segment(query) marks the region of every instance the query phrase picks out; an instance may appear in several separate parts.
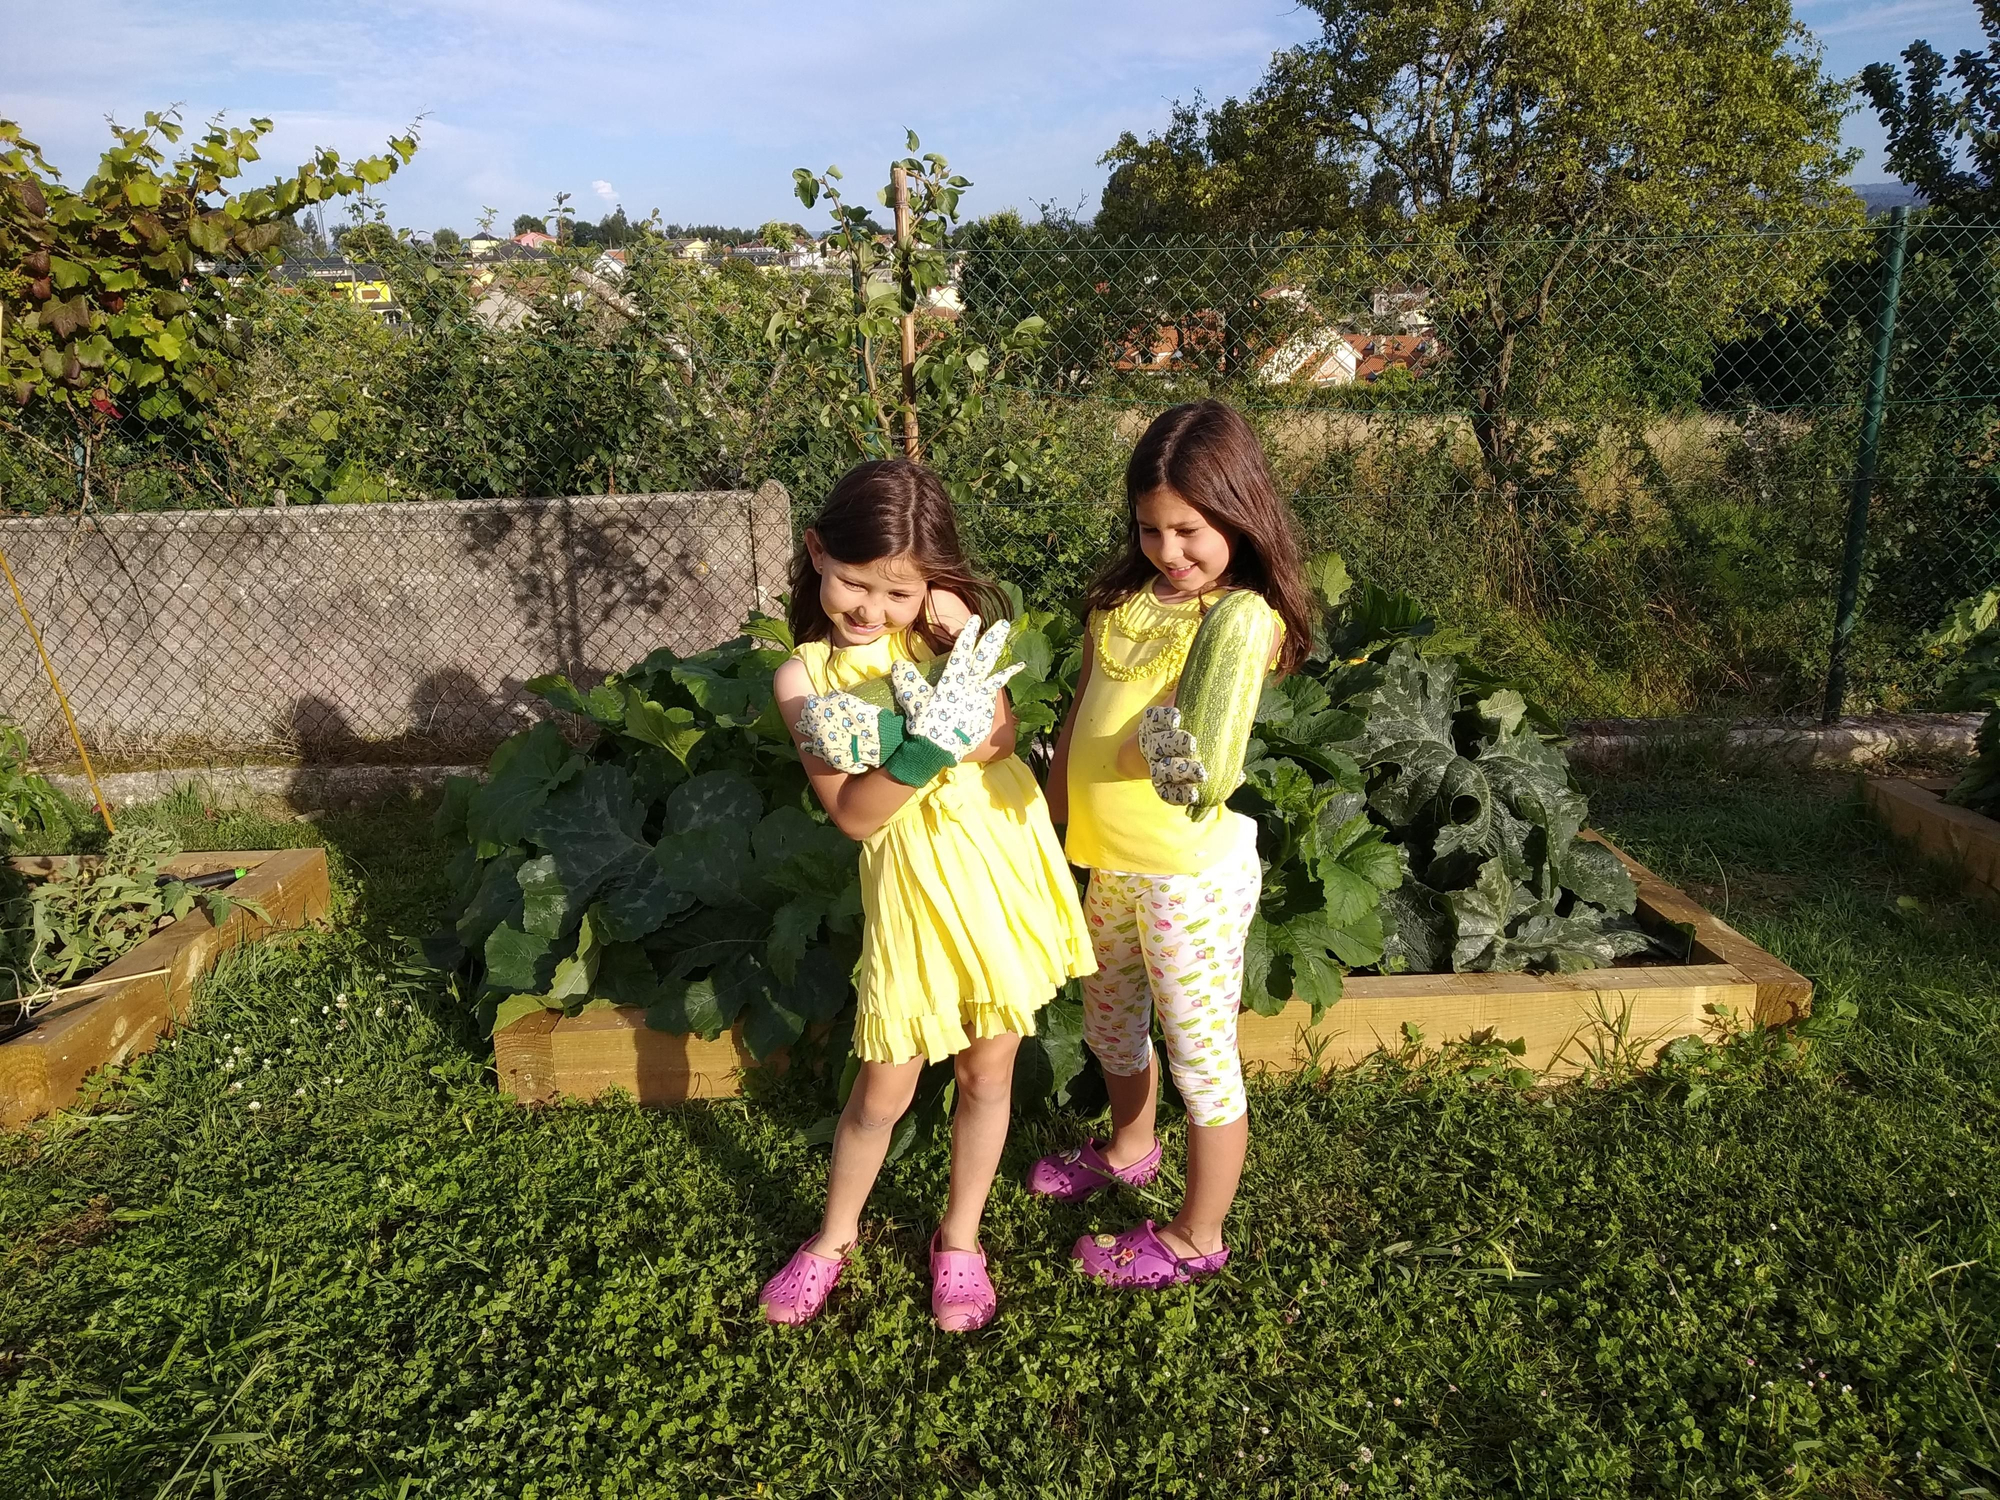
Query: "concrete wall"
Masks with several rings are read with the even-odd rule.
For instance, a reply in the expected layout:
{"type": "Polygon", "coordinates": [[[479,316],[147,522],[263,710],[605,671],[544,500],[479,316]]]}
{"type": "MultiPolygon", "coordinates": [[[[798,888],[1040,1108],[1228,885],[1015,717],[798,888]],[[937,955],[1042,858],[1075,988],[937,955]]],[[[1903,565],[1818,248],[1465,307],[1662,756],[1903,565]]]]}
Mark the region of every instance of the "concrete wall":
{"type": "MultiPolygon", "coordinates": [[[[287,508],[0,520],[0,537],[93,754],[147,761],[280,750],[319,760],[394,756],[429,760],[483,750],[542,711],[522,683],[554,670],[587,684],[663,645],[688,654],[733,636],[751,609],[777,610],[791,551],[788,497],[778,484],[755,491],[287,508]]],[[[0,714],[26,728],[41,758],[73,758],[59,710],[10,596],[0,597],[0,714]]]]}

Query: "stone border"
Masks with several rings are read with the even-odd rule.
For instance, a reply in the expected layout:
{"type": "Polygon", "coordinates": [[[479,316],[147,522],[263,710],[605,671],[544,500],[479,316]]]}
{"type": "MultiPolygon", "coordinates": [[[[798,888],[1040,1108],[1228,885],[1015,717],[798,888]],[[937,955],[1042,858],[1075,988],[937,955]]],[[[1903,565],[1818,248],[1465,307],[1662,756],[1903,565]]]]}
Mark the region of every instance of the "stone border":
{"type": "Polygon", "coordinates": [[[1730,723],[1683,720],[1597,721],[1576,725],[1562,746],[1573,762],[1596,768],[1612,768],[1641,757],[1649,751],[1720,741],[1734,759],[1769,758],[1788,765],[1819,767],[1868,765],[1909,757],[1972,756],[1983,713],[1844,718],[1829,726],[1781,720],[1747,720],[1730,723]]]}
{"type": "MultiPolygon", "coordinates": [[[[325,850],[313,848],[276,851],[217,851],[183,854],[163,864],[163,873],[191,876],[242,867],[249,873],[225,889],[233,898],[255,902],[269,914],[269,923],[237,905],[219,930],[200,906],[92,976],[90,987],[37,1013],[35,1027],[0,1044],[0,1127],[14,1128],[72,1103],[90,1073],[151,1049],[158,1036],[189,1012],[195,985],[224,952],[266,932],[299,928],[324,917],[331,902],[325,850]]],[[[27,875],[44,874],[75,861],[74,855],[12,858],[8,864],[27,875]]]]}

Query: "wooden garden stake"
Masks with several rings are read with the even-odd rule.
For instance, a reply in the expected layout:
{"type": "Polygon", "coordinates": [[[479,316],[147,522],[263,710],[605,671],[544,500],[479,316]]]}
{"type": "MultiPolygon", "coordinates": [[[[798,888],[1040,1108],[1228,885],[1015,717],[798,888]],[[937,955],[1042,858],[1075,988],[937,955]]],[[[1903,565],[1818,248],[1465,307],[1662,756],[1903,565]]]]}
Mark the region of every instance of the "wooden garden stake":
{"type": "MultiPolygon", "coordinates": [[[[903,440],[905,457],[912,462],[920,462],[922,458],[917,410],[914,368],[916,353],[914,310],[903,312],[900,321],[903,404],[903,440]]],[[[902,267],[902,289],[905,302],[913,304],[914,297],[912,281],[908,268],[912,239],[907,172],[903,166],[897,164],[892,171],[896,242],[902,267]]]]}
{"type": "Polygon", "coordinates": [[[38,653],[46,675],[56,695],[92,791],[98,812],[108,832],[116,833],[113,817],[101,791],[81,735],[65,693],[4,552],[0,550],[0,573],[4,573],[12,591],[18,610],[38,653]]]}

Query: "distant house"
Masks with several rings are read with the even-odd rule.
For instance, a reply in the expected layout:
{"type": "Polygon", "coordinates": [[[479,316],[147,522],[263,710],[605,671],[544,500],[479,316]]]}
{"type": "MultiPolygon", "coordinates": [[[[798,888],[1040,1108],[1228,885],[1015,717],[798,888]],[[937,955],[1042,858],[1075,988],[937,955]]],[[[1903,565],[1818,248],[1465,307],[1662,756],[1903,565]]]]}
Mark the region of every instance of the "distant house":
{"type": "Polygon", "coordinates": [[[315,283],[325,287],[345,300],[376,314],[389,323],[399,325],[403,322],[403,311],[382,269],[378,265],[353,262],[338,256],[290,259],[281,264],[276,273],[280,280],[296,283],[315,283]]]}
{"type": "Polygon", "coordinates": [[[777,268],[781,263],[781,252],[770,246],[759,244],[736,246],[728,252],[730,258],[743,259],[760,268],[777,268]]]}
{"type": "Polygon", "coordinates": [[[1356,348],[1346,335],[1335,329],[1319,328],[1296,333],[1259,361],[1256,378],[1263,384],[1342,385],[1355,381],[1360,358],[1356,348]]]}
{"type": "Polygon", "coordinates": [[[697,238],[681,238],[667,241],[668,249],[679,258],[689,260],[701,260],[707,256],[709,249],[708,241],[697,238]]]}
{"type": "Polygon", "coordinates": [[[622,279],[627,269],[628,263],[627,252],[621,248],[603,251],[593,265],[592,270],[599,277],[614,281],[622,279]]]}
{"type": "Polygon", "coordinates": [[[511,243],[530,250],[542,249],[559,244],[556,238],[543,232],[530,230],[512,237],[511,243]]]}
{"type": "Polygon", "coordinates": [[[1391,284],[1373,289],[1371,293],[1371,317],[1377,324],[1392,321],[1403,333],[1414,333],[1429,329],[1434,325],[1428,311],[1431,295],[1430,288],[1414,284],[1391,284]]]}
{"type": "Polygon", "coordinates": [[[467,251],[474,255],[484,254],[497,246],[507,242],[506,238],[489,230],[479,230],[465,240],[467,251]]]}

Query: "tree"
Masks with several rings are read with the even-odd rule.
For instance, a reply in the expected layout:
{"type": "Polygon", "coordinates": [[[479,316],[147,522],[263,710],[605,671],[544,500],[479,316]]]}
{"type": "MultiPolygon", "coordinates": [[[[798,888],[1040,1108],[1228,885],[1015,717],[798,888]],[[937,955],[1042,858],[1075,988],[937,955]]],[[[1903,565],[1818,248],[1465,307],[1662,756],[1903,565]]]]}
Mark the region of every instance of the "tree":
{"type": "Polygon", "coordinates": [[[1590,369],[1598,380],[1609,343],[1590,341],[1606,320],[1640,307],[1674,332],[1678,360],[1739,332],[1750,314],[1810,296],[1822,255],[1799,240],[1782,253],[1729,235],[1779,225],[1818,228],[1856,223],[1860,204],[1840,183],[1855,156],[1838,145],[1846,88],[1822,74],[1818,49],[1780,0],[1327,0],[1305,0],[1323,23],[1319,41],[1278,54],[1251,99],[1194,116],[1181,110],[1166,135],[1113,147],[1107,212],[1210,231],[1224,215],[1252,228],[1322,230],[1347,222],[1398,226],[1403,246],[1392,256],[1349,254],[1348,277],[1422,281],[1487,465],[1507,484],[1521,459],[1523,387],[1535,396],[1590,369]],[[1662,253],[1649,244],[1663,235],[1690,236],[1662,253]],[[1287,176],[1287,165],[1314,187],[1302,196],[1287,176]]]}
{"type": "Polygon", "coordinates": [[[448,256],[458,256],[464,252],[464,242],[460,235],[453,229],[441,227],[432,232],[431,243],[436,253],[448,256]]]}
{"type": "Polygon", "coordinates": [[[758,232],[759,243],[780,252],[789,251],[810,238],[802,226],[780,221],[766,221],[758,232]]]}
{"type": "Polygon", "coordinates": [[[1928,202],[1967,217],[1988,217],[2000,208],[2000,0],[1978,0],[1986,51],[1962,50],[1947,71],[1958,88],[1944,86],[1947,69],[1944,58],[1926,40],[1916,40],[1902,53],[1906,73],[1899,77],[1893,63],[1874,63],[1862,70],[1860,86],[1888,134],[1887,163],[1899,179],[1917,189],[1928,202]]]}
{"type": "Polygon", "coordinates": [[[513,222],[511,233],[515,236],[530,232],[539,233],[547,233],[546,219],[525,213],[516,216],[513,222]]]}
{"type": "Polygon", "coordinates": [[[310,205],[361,194],[392,176],[418,149],[414,133],[393,139],[384,155],[346,162],[331,150],[265,186],[225,195],[225,187],[258,157],[257,142],[274,127],[269,119],[253,119],[246,131],[211,122],[199,139],[170,162],[163,148],[183,136],[177,111],[149,112],[142,127],[111,126],[117,142],[81,190],[70,190],[13,121],[0,120],[0,386],[19,408],[43,402],[71,413],[87,446],[101,422],[129,401],[146,418],[190,420],[232,380],[237,358],[227,307],[230,272],[281,259],[284,224],[310,205]]]}

